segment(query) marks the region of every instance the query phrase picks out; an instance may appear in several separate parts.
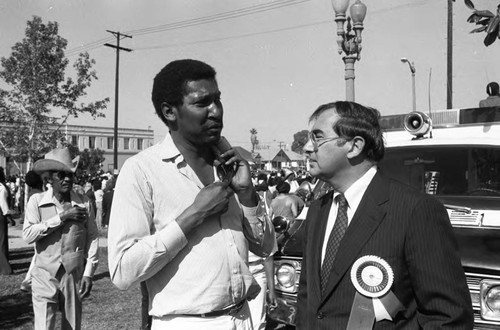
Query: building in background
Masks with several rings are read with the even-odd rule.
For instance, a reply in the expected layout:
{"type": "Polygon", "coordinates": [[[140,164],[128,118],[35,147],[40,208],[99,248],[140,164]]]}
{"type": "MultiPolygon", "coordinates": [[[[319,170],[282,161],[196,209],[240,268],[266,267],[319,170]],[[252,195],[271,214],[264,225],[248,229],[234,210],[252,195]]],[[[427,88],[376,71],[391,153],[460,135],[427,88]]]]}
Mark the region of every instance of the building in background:
{"type": "MultiPolygon", "coordinates": [[[[106,172],[109,171],[113,172],[114,166],[113,162],[114,144],[114,129],[111,127],[104,127],[73,125],[67,125],[64,132],[68,143],[78,147],[80,151],[87,149],[99,149],[103,151],[105,159],[102,165],[102,170],[106,172]]],[[[153,145],[154,141],[154,131],[149,129],[118,128],[118,167],[119,170],[127,158],[153,145]]],[[[9,176],[20,172],[27,173],[26,164],[10,164],[9,159],[0,154],[0,166],[4,167],[9,176]]],[[[7,124],[0,123],[0,129],[7,124]]]]}
{"type": "Polygon", "coordinates": [[[305,169],[306,165],[306,160],[304,155],[299,154],[292,151],[281,148],[275,148],[269,147],[267,148],[256,148],[255,152],[256,156],[255,155],[256,162],[260,168],[270,171],[273,170],[280,170],[284,168],[289,168],[294,170],[305,169]]]}

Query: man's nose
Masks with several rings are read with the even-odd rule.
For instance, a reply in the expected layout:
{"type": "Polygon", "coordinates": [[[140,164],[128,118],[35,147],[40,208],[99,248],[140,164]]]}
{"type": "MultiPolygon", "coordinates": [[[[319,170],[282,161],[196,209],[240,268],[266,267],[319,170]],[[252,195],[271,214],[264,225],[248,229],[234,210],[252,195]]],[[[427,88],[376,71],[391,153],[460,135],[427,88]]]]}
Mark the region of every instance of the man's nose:
{"type": "Polygon", "coordinates": [[[314,152],[315,150],[312,142],[311,139],[308,139],[306,143],[303,147],[303,150],[306,154],[307,155],[314,152]]]}
{"type": "Polygon", "coordinates": [[[209,115],[212,117],[218,118],[222,117],[223,109],[222,104],[218,102],[212,102],[208,109],[209,111],[209,115]]]}

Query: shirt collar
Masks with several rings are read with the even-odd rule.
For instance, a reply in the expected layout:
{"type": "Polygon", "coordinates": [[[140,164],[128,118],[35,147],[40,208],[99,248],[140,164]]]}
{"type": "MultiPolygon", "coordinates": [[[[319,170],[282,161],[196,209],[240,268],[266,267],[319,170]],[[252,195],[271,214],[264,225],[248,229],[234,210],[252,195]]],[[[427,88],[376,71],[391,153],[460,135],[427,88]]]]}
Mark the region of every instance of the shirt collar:
{"type": "Polygon", "coordinates": [[[172,138],[170,134],[170,132],[168,132],[162,142],[158,145],[159,149],[158,151],[157,151],[160,158],[164,161],[175,162],[178,157],[181,156],[181,157],[180,161],[184,160],[183,159],[182,155],[178,149],[175,145],[172,138]]]}
{"type": "MultiPolygon", "coordinates": [[[[348,203],[348,207],[352,210],[355,211],[359,205],[364,194],[368,186],[377,172],[377,166],[373,165],[365,174],[356,181],[345,191],[344,195],[348,203]]],[[[334,198],[340,194],[339,192],[334,192],[334,198]]]]}
{"type": "MultiPolygon", "coordinates": [[[[58,203],[54,196],[53,189],[54,188],[50,187],[48,189],[43,195],[38,204],[38,206],[50,205],[54,204],[58,204],[58,203]]],[[[70,195],[71,205],[73,206],[77,205],[82,206],[84,203],[83,197],[71,190],[70,195]]]]}
{"type": "MultiPolygon", "coordinates": [[[[159,145],[158,155],[163,161],[175,163],[179,168],[179,164],[183,162],[184,158],[183,156],[175,145],[171,136],[169,132],[165,137],[163,141],[159,145]]],[[[215,182],[219,182],[220,180],[217,175],[216,167],[213,167],[215,182]]]]}

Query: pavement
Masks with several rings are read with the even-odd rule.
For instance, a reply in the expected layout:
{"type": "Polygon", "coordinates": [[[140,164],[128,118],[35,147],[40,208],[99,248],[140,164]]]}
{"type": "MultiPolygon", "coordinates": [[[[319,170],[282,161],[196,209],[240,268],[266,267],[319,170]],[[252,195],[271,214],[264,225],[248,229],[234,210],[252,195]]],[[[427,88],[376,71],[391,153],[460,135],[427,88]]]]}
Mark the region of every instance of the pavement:
{"type": "MultiPolygon", "coordinates": [[[[14,226],[8,225],[8,232],[9,250],[25,249],[30,248],[34,248],[34,244],[29,244],[24,241],[22,237],[22,231],[23,225],[21,222],[22,219],[19,217],[13,217],[17,224],[14,226]]],[[[107,247],[107,236],[103,237],[103,230],[101,228],[99,238],[99,247],[107,247]]]]}
{"type": "Polygon", "coordinates": [[[9,250],[23,249],[27,248],[32,247],[35,245],[33,244],[28,244],[23,240],[22,235],[22,229],[23,225],[20,223],[19,219],[15,219],[16,221],[16,226],[11,226],[9,223],[8,228],[8,232],[9,250]]]}

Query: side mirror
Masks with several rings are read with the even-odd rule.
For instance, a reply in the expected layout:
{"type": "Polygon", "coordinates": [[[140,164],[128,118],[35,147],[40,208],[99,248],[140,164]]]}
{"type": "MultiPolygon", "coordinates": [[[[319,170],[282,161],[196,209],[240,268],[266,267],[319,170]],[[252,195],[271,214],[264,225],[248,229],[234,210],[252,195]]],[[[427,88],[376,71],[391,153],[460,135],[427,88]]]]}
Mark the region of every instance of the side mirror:
{"type": "Polygon", "coordinates": [[[289,228],[291,220],[286,217],[281,216],[277,216],[273,218],[272,222],[275,229],[275,232],[278,234],[282,234],[287,232],[289,228]]]}

